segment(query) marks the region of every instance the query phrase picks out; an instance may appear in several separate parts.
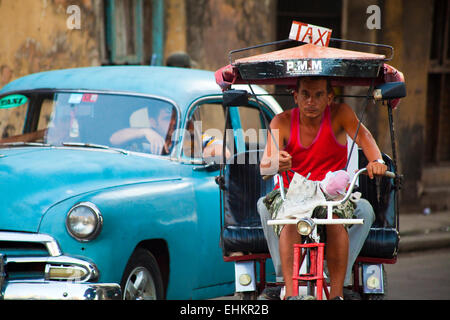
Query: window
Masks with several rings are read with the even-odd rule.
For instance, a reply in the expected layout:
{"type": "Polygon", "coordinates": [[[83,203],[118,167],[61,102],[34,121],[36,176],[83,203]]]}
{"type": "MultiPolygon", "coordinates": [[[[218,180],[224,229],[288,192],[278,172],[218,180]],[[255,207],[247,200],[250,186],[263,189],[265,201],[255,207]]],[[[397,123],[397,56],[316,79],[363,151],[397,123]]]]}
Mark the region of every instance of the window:
{"type": "MultiPolygon", "coordinates": [[[[28,110],[28,100],[24,99],[23,104],[13,107],[7,107],[2,106],[0,109],[0,139],[4,139],[12,137],[18,135],[22,134],[25,126],[26,114],[28,110]]],[[[4,101],[8,99],[8,96],[1,99],[4,101]]],[[[1,141],[6,141],[5,139],[1,141]]]]}
{"type": "Polygon", "coordinates": [[[0,143],[21,142],[40,142],[59,147],[69,144],[88,144],[106,146],[132,151],[161,155],[168,155],[173,151],[176,127],[178,122],[176,108],[169,102],[155,98],[139,97],[125,95],[94,93],[50,92],[46,93],[33,93],[30,99],[18,94],[3,97],[0,102],[4,102],[0,112],[0,130],[3,134],[0,138],[0,143]],[[30,119],[36,119],[35,123],[31,124],[28,132],[24,133],[25,124],[30,119]],[[21,96],[25,102],[19,104],[7,103],[11,101],[17,101],[21,96]],[[34,107],[28,109],[28,104],[34,107]]]}
{"type": "MultiPolygon", "coordinates": [[[[220,103],[206,103],[198,106],[191,113],[187,122],[186,129],[184,133],[183,146],[183,156],[190,158],[206,158],[206,154],[215,157],[217,153],[211,154],[207,152],[206,148],[215,145],[215,151],[220,153],[223,147],[222,142],[224,137],[225,121],[225,113],[223,107],[220,103]]],[[[230,129],[227,129],[227,149],[230,153],[235,152],[241,152],[246,150],[263,149],[265,146],[267,133],[264,119],[259,109],[255,107],[240,106],[240,107],[229,107],[230,129]]]]}
{"type": "Polygon", "coordinates": [[[243,137],[245,145],[245,150],[264,149],[266,141],[267,135],[266,128],[263,117],[259,109],[255,108],[247,107],[238,107],[239,116],[240,120],[240,125],[242,129],[243,133],[243,137]]]}
{"type": "Polygon", "coordinates": [[[210,145],[213,143],[221,143],[223,140],[223,134],[225,127],[225,114],[222,105],[218,103],[205,103],[195,108],[189,117],[184,135],[183,144],[183,155],[190,158],[203,158],[202,150],[206,145],[210,145]]]}
{"type": "Polygon", "coordinates": [[[141,64],[143,61],[143,0],[107,0],[105,4],[106,38],[108,55],[111,64],[141,64]]]}
{"type": "Polygon", "coordinates": [[[450,34],[450,0],[434,0],[433,17],[432,40],[430,48],[430,64],[428,78],[426,121],[426,159],[428,163],[441,163],[450,161],[450,130],[448,124],[448,119],[450,116],[450,34]]]}

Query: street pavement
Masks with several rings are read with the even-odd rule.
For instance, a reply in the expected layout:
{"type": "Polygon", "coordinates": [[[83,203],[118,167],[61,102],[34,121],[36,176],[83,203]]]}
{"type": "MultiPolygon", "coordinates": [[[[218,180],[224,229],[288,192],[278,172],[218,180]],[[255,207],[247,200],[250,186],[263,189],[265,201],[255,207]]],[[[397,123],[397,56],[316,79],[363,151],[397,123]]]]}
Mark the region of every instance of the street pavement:
{"type": "Polygon", "coordinates": [[[436,212],[432,212],[427,215],[420,213],[404,213],[400,212],[399,221],[400,238],[399,247],[399,254],[407,252],[417,251],[429,249],[435,249],[439,248],[450,247],[450,211],[438,211],[436,212]]]}

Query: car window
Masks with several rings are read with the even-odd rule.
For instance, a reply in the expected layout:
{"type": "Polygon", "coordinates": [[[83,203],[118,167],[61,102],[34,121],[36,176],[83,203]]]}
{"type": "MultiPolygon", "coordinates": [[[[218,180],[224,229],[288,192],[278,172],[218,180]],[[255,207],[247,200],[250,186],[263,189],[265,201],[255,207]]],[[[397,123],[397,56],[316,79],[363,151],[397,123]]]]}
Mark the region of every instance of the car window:
{"type": "Polygon", "coordinates": [[[206,146],[210,146],[214,144],[222,143],[223,139],[223,134],[225,127],[225,114],[222,105],[218,103],[205,103],[194,108],[190,115],[186,124],[186,130],[184,131],[183,146],[183,153],[185,157],[192,158],[203,158],[203,150],[206,146]]]}
{"type": "Polygon", "coordinates": [[[9,137],[18,135],[22,134],[26,118],[29,102],[27,97],[23,96],[22,100],[18,101],[16,95],[11,95],[2,98],[0,104],[0,129],[1,139],[6,139],[9,137]],[[18,103],[14,103],[15,100],[18,103]]]}
{"type": "MultiPolygon", "coordinates": [[[[191,112],[186,123],[186,128],[183,141],[183,156],[196,159],[212,156],[217,156],[217,153],[222,154],[225,123],[225,112],[221,103],[204,103],[195,107],[191,112]],[[215,149],[212,155],[208,152],[204,152],[207,146],[210,149],[215,149]]],[[[227,150],[231,153],[246,150],[264,148],[267,134],[265,122],[259,109],[255,107],[243,106],[229,108],[230,123],[227,132],[227,150]]]]}
{"type": "Polygon", "coordinates": [[[120,148],[131,151],[142,152],[160,155],[169,155],[174,145],[173,136],[178,119],[175,107],[169,102],[153,98],[108,94],[57,92],[59,93],[41,93],[33,95],[31,99],[35,101],[33,110],[29,114],[30,119],[36,119],[35,123],[30,123],[29,127],[25,129],[26,107],[20,106],[4,110],[0,109],[0,117],[7,119],[2,123],[4,134],[0,142],[41,142],[56,146],[67,145],[68,143],[93,144],[120,148]],[[6,130],[7,123],[14,127],[14,130],[6,130]],[[11,113],[8,117],[7,112],[11,113]]]}
{"type": "Polygon", "coordinates": [[[53,109],[55,108],[55,104],[56,102],[51,99],[44,99],[42,102],[40,111],[39,116],[37,131],[44,130],[48,127],[52,114],[53,109]]]}
{"type": "Polygon", "coordinates": [[[245,150],[264,149],[266,142],[267,137],[266,126],[262,113],[258,108],[250,107],[238,107],[239,116],[245,144],[245,150]]]}

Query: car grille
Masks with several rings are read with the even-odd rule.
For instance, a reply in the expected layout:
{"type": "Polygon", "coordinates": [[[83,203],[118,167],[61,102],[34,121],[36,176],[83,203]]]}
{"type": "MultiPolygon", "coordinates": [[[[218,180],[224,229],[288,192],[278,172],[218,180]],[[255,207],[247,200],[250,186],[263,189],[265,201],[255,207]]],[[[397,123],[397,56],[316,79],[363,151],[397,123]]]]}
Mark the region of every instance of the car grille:
{"type": "Polygon", "coordinates": [[[12,232],[0,232],[0,252],[3,256],[3,265],[4,271],[7,280],[30,279],[43,279],[45,275],[45,267],[48,258],[60,256],[61,252],[58,245],[54,239],[47,235],[30,233],[12,232]]]}
{"type": "Polygon", "coordinates": [[[5,255],[10,256],[48,256],[48,251],[44,244],[40,243],[29,242],[7,241],[0,241],[0,252],[5,255]]]}
{"type": "Polygon", "coordinates": [[[73,281],[85,282],[98,280],[99,274],[97,267],[91,262],[62,254],[58,244],[51,236],[43,234],[0,231],[0,281],[25,280],[42,280],[73,281]]]}

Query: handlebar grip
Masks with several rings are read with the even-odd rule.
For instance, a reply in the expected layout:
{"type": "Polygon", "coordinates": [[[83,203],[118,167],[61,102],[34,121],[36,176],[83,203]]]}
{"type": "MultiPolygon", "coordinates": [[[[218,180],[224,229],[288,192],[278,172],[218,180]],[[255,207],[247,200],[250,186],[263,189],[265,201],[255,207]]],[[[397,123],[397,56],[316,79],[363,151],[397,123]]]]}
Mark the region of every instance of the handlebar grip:
{"type": "Polygon", "coordinates": [[[264,180],[268,180],[274,177],[274,175],[263,175],[262,178],[264,180]]]}
{"type": "Polygon", "coordinates": [[[384,175],[385,176],[389,178],[395,178],[396,176],[396,174],[390,171],[386,171],[384,175]]]}

